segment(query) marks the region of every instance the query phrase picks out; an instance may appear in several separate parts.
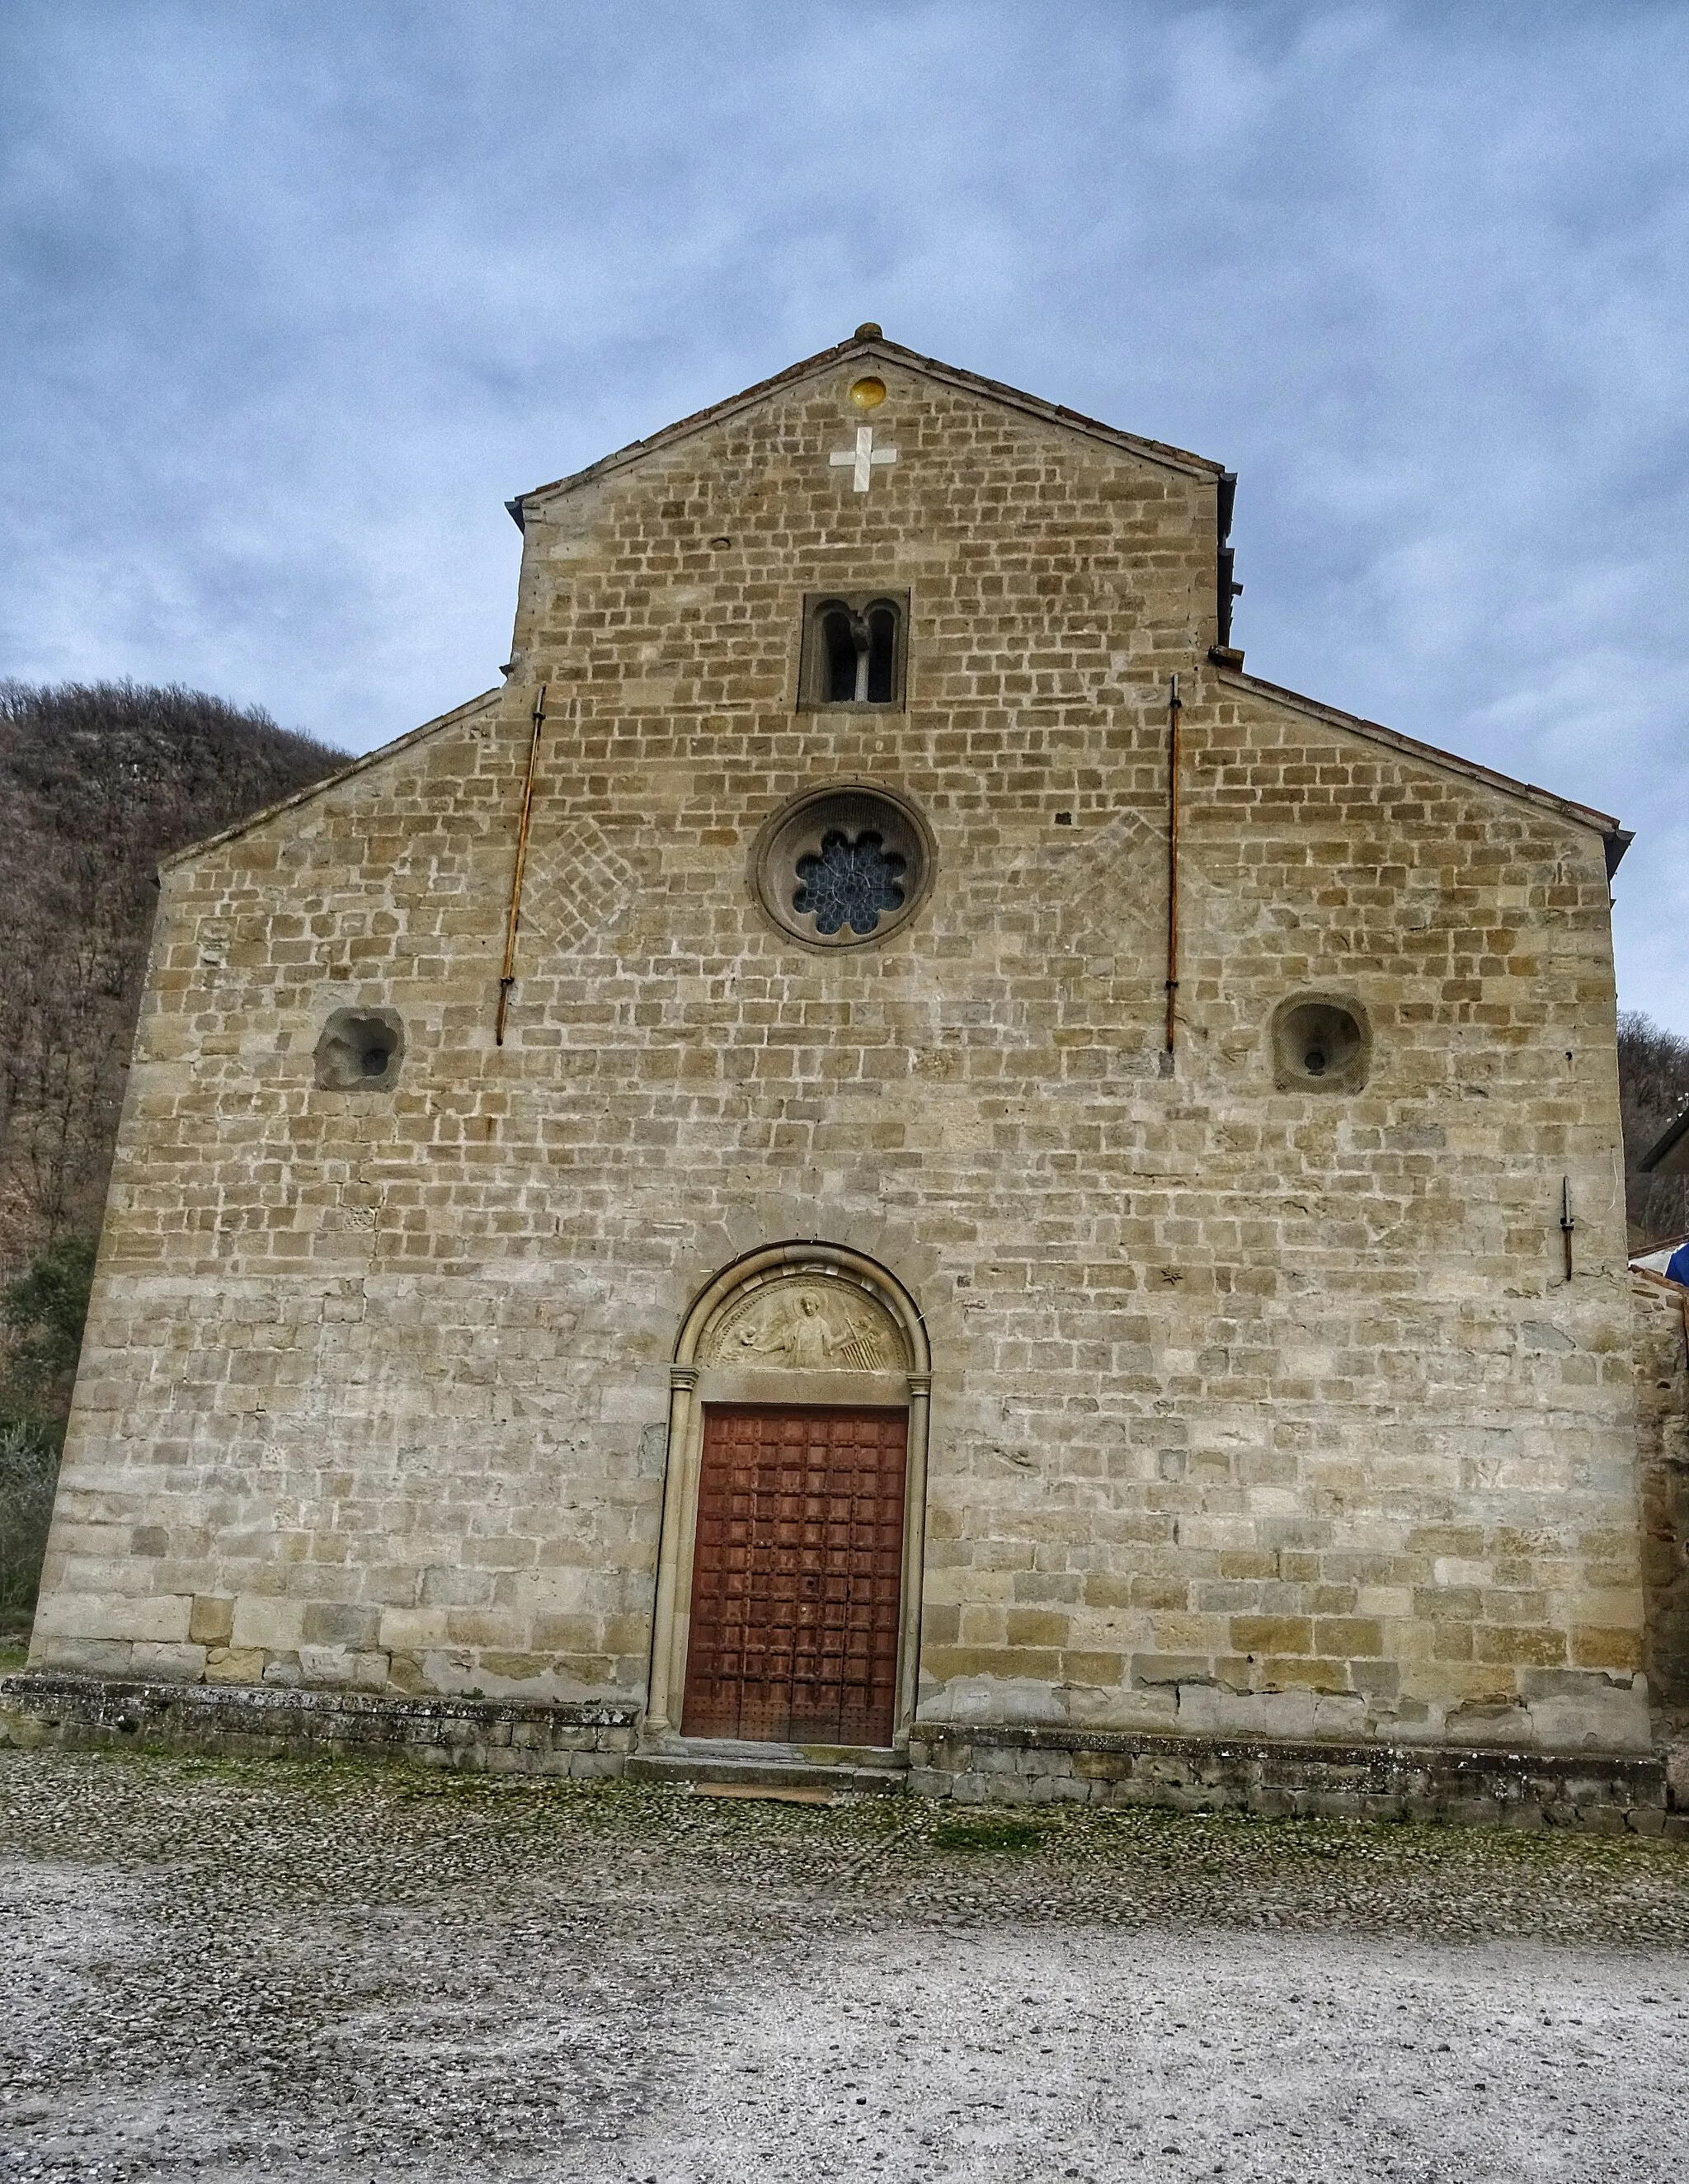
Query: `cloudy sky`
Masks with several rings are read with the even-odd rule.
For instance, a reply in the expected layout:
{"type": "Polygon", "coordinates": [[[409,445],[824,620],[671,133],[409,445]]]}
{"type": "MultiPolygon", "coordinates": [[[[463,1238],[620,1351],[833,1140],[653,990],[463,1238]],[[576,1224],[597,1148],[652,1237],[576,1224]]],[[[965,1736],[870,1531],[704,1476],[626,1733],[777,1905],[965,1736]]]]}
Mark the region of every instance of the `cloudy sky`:
{"type": "Polygon", "coordinates": [[[1618,882],[1621,1000],[1689,1033],[1689,707],[1684,666],[1689,497],[1689,5],[1625,2],[1193,5],[1157,0],[6,0],[0,27],[0,676],[178,680],[248,702],[354,750],[370,747],[492,684],[507,650],[518,540],[502,502],[877,320],[903,343],[1223,460],[1238,471],[1239,621],[1251,670],[1620,815],[1639,834],[1618,882]]]}

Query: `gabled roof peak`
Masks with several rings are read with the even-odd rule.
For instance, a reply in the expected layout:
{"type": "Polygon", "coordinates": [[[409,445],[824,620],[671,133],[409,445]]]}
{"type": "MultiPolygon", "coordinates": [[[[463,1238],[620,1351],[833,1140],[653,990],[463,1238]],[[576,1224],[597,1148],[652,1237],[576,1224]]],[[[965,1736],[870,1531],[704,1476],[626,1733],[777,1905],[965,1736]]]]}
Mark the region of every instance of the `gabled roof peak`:
{"type": "Polygon", "coordinates": [[[912,350],[888,338],[876,321],[865,321],[851,337],[727,398],[691,414],[574,472],[521,493],[505,504],[520,528],[526,502],[564,492],[631,465],[647,454],[733,415],[783,388],[856,358],[875,358],[1003,404],[1131,454],[1190,474],[1218,479],[1226,475],[1224,465],[1173,446],[1127,432],[1071,409],[912,350]]]}

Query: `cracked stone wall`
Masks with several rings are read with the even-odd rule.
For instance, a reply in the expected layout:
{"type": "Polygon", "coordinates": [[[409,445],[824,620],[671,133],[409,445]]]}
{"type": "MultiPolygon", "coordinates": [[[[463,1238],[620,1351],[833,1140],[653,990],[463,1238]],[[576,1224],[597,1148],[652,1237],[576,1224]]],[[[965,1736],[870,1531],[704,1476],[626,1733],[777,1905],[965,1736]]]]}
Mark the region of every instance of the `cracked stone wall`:
{"type": "Polygon", "coordinates": [[[882,1262],[921,1303],[935,1359],[922,1690],[933,1719],[1624,1747],[1647,1734],[1607,878],[1594,827],[1212,663],[1216,473],[1204,464],[1094,438],[888,359],[876,435],[899,453],[860,496],[828,454],[851,443],[850,360],[579,484],[529,498],[511,679],[321,793],[168,871],[32,1658],[41,1665],[212,1680],[572,1697],[643,1691],[666,1452],[666,1362],[689,1299],[736,1254],[786,1236],[821,1236],[882,1262]],[[885,944],[817,955],[776,933],[752,897],[750,845],[784,799],[829,778],[891,783],[925,812],[939,848],[931,895],[885,944]],[[800,603],[806,590],[906,588],[911,601],[907,711],[794,710],[800,603]],[[1352,1005],[1371,1027],[1370,1074],[1358,1090],[1279,1089],[1268,1036],[1274,1010],[1304,992],[1352,1005]],[[1185,695],[1179,1051],[1162,1073],[1168,677],[1185,695]],[[406,1050],[390,1089],[318,1089],[312,1048],[335,1007],[398,1010],[406,1050]],[[492,1026],[532,702],[548,686],[525,933],[504,1045],[492,1026]],[[1578,1210],[1574,1279],[1564,1281],[1558,1218],[1564,1177],[1578,1210]]]}

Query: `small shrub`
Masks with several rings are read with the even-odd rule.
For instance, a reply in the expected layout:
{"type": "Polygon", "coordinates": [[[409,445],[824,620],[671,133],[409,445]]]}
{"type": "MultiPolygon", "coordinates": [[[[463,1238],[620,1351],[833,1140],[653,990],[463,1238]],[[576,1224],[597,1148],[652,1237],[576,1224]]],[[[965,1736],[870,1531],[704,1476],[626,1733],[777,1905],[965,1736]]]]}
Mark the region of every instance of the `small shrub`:
{"type": "Polygon", "coordinates": [[[56,1437],[49,1428],[27,1420],[0,1421],[0,1621],[22,1618],[34,1606],[59,1468],[56,1437]]]}
{"type": "Polygon", "coordinates": [[[0,1319],[12,1334],[10,1373],[16,1386],[31,1392],[67,1388],[75,1372],[89,1302],[96,1249],[92,1238],[70,1233],[36,1255],[23,1274],[0,1290],[0,1319]]]}
{"type": "Polygon", "coordinates": [[[1023,1854],[1042,1846],[1048,1830],[1039,1821],[995,1815],[975,1818],[943,1819],[934,1828],[932,1840],[934,1847],[944,1850],[990,1853],[1023,1854]]]}

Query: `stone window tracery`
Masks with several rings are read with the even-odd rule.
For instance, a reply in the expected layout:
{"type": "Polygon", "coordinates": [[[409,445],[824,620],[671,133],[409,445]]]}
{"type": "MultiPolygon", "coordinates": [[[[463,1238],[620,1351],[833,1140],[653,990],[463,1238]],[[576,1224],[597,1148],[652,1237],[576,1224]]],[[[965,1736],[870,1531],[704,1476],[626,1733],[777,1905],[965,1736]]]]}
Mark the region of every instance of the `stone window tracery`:
{"type": "Polygon", "coordinates": [[[901,928],[929,891],[934,865],[934,842],[923,818],[901,794],[874,784],[846,783],[811,789],[771,816],[759,833],[752,855],[752,878],[763,909],[783,933],[817,948],[834,949],[880,942],[901,928]]]}
{"type": "Polygon", "coordinates": [[[908,860],[895,850],[888,850],[880,832],[868,827],[853,839],[840,828],[825,833],[819,852],[801,855],[796,861],[797,885],[793,906],[799,914],[812,916],[817,933],[831,937],[848,924],[858,935],[873,932],[883,913],[900,909],[905,897],[901,880],[908,860]]]}
{"type": "Polygon", "coordinates": [[[806,597],[800,661],[799,704],[800,710],[855,707],[901,709],[906,685],[907,594],[861,593],[846,594],[813,594],[806,597]]]}

